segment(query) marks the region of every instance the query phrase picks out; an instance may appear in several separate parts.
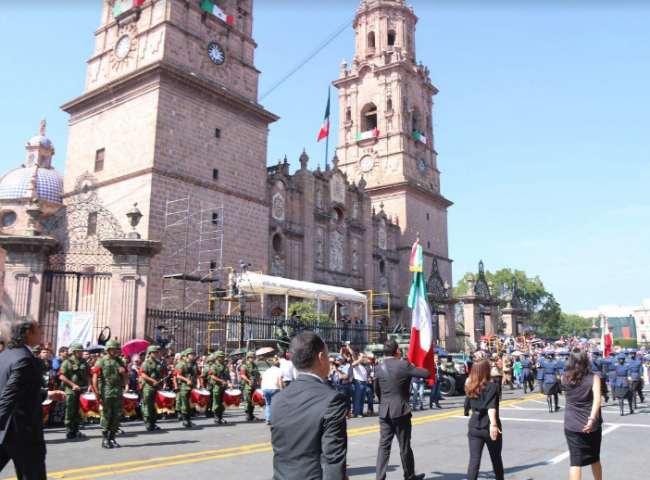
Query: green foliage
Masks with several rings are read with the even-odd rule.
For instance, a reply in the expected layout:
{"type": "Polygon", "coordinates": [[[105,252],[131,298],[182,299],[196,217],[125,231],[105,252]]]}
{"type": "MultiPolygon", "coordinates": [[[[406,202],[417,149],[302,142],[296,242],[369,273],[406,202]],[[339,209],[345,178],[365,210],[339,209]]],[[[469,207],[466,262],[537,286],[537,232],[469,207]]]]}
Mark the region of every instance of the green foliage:
{"type": "Polygon", "coordinates": [[[554,337],[562,335],[562,314],[560,305],[555,299],[553,295],[549,294],[547,299],[538,311],[535,312],[531,320],[531,326],[533,330],[543,337],[554,337]]]}
{"type": "Polygon", "coordinates": [[[568,337],[576,336],[580,337],[591,338],[591,329],[594,319],[583,318],[577,315],[562,313],[561,316],[562,316],[560,324],[561,332],[561,336],[568,337]]]}
{"type": "MultiPolygon", "coordinates": [[[[289,306],[289,316],[300,315],[302,321],[316,323],[318,320],[317,305],[315,301],[309,301],[305,302],[295,302],[289,306]]],[[[328,323],[332,321],[328,315],[321,312],[320,317],[320,323],[328,323]]]]}
{"type": "Polygon", "coordinates": [[[613,345],[617,345],[624,349],[631,348],[638,348],[638,344],[636,339],[626,339],[620,338],[618,339],[614,339],[613,341],[613,345]]]}

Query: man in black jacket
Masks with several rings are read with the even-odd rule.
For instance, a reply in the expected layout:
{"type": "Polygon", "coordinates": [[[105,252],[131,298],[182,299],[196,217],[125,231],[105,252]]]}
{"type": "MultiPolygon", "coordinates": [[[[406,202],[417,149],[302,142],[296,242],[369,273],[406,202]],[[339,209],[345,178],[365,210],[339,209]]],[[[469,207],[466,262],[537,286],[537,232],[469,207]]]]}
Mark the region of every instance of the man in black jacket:
{"type": "Polygon", "coordinates": [[[346,398],[324,382],[330,370],[329,353],[327,346],[318,335],[310,331],[306,331],[292,338],[289,349],[291,359],[298,372],[297,379],[274,397],[271,408],[271,431],[274,454],[273,464],[275,480],[344,480],[346,476],[347,432],[346,417],[347,411],[346,398]]]}
{"type": "Polygon", "coordinates": [[[11,337],[6,350],[0,357],[0,471],[2,471],[9,461],[13,460],[18,480],[46,480],[45,456],[46,450],[43,433],[42,402],[49,397],[53,401],[64,401],[65,393],[58,391],[49,392],[43,389],[43,373],[37,358],[33,356],[32,349],[41,343],[41,331],[38,322],[27,317],[22,317],[12,323],[11,337]]]}
{"type": "Polygon", "coordinates": [[[413,376],[425,379],[430,378],[430,372],[425,369],[417,368],[408,361],[401,361],[402,353],[395,340],[388,340],[384,345],[384,363],[375,367],[376,388],[380,391],[379,421],[380,429],[380,439],[377,459],[376,476],[377,480],[385,480],[388,465],[393,437],[397,437],[404,474],[404,478],[408,480],[420,480],[424,479],[424,474],[415,475],[414,458],[411,446],[411,408],[408,401],[410,384],[413,376]],[[385,369],[389,372],[387,376],[385,369]]]}

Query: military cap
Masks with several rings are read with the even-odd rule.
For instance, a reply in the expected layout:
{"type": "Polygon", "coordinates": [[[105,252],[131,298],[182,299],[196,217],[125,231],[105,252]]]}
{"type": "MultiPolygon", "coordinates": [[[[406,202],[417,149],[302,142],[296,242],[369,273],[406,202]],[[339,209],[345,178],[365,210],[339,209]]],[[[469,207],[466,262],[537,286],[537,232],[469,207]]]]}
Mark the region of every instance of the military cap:
{"type": "Polygon", "coordinates": [[[38,345],[31,349],[35,353],[40,353],[41,349],[40,350],[40,345],[39,347],[38,345]]]}
{"type": "Polygon", "coordinates": [[[73,343],[69,348],[69,350],[73,352],[76,351],[83,351],[84,349],[82,344],[80,343],[73,343]]]}
{"type": "Polygon", "coordinates": [[[626,357],[625,353],[619,353],[617,357],[619,359],[627,359],[627,355],[626,357]]]}
{"type": "Polygon", "coordinates": [[[146,351],[147,354],[153,353],[157,353],[160,350],[158,346],[152,345],[148,347],[146,351]]]}
{"type": "Polygon", "coordinates": [[[206,362],[214,362],[215,360],[214,354],[211,354],[206,357],[206,362]]]}
{"type": "Polygon", "coordinates": [[[594,349],[592,352],[592,354],[600,355],[601,353],[602,352],[598,349],[594,349]]]}
{"type": "Polygon", "coordinates": [[[115,340],[108,340],[105,345],[106,350],[111,349],[121,349],[121,345],[115,340]]]}
{"type": "Polygon", "coordinates": [[[256,357],[256,356],[255,352],[250,351],[246,353],[246,358],[255,357],[256,357]]]}
{"type": "Polygon", "coordinates": [[[525,353],[524,351],[523,356],[530,356],[530,353],[526,352],[525,353]]]}
{"type": "Polygon", "coordinates": [[[632,348],[631,350],[630,348],[630,353],[633,354],[635,354],[636,356],[637,350],[636,348],[632,348]]]}
{"type": "Polygon", "coordinates": [[[189,348],[185,351],[185,355],[194,354],[196,354],[196,352],[193,348],[189,348]]]}
{"type": "Polygon", "coordinates": [[[225,352],[220,350],[213,353],[213,356],[215,359],[219,357],[225,357],[225,352]]]}

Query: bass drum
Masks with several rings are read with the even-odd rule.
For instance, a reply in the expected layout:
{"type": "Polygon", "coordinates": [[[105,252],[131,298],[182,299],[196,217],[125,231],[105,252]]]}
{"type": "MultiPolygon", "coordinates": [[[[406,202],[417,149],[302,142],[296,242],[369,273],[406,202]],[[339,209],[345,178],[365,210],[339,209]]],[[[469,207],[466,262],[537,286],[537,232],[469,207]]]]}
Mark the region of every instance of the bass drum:
{"type": "Polygon", "coordinates": [[[241,400],[241,396],[242,392],[238,389],[229,389],[224,392],[223,399],[224,405],[228,408],[239,407],[241,400]]]}

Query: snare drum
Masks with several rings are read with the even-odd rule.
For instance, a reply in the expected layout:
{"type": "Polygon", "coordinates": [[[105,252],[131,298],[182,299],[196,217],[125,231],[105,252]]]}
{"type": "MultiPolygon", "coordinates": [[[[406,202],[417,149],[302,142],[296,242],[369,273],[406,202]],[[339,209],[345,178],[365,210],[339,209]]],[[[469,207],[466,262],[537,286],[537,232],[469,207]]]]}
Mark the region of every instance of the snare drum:
{"type": "Polygon", "coordinates": [[[256,389],[252,396],[252,400],[253,404],[257,405],[262,408],[264,408],[266,404],[265,405],[265,401],[262,389],[256,389]]]}
{"type": "Polygon", "coordinates": [[[136,416],[136,408],[139,398],[137,394],[133,393],[123,393],[123,416],[130,418],[136,416]]]}
{"type": "Polygon", "coordinates": [[[47,399],[43,402],[42,406],[43,412],[43,423],[46,423],[49,419],[52,404],[52,400],[47,399]]]}
{"type": "Polygon", "coordinates": [[[190,394],[190,407],[196,409],[197,411],[202,412],[206,410],[210,396],[210,392],[205,389],[193,389],[190,394]]]}
{"type": "Polygon", "coordinates": [[[100,418],[100,406],[98,402],[94,393],[87,393],[80,396],[80,414],[82,418],[100,418]]]}
{"type": "Polygon", "coordinates": [[[174,392],[166,391],[158,391],[155,398],[156,409],[158,414],[169,413],[175,413],[175,408],[176,395],[174,392]]]}
{"type": "Polygon", "coordinates": [[[226,408],[239,407],[241,399],[241,391],[238,389],[229,389],[225,391],[223,397],[223,401],[226,407],[226,408]]]}

